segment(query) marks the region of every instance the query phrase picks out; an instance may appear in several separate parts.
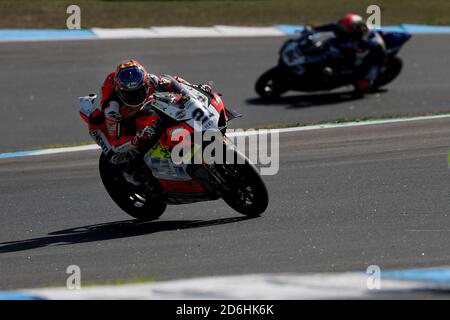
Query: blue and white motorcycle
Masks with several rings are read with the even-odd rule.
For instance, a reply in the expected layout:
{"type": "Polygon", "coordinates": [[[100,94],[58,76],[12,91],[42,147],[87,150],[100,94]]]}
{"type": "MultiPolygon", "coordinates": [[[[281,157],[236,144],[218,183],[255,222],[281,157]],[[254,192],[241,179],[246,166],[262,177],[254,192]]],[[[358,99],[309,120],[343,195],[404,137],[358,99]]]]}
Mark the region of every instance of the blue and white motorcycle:
{"type": "MultiPolygon", "coordinates": [[[[343,66],[341,51],[333,45],[333,36],[327,36],[318,32],[304,31],[298,39],[291,39],[285,42],[279,52],[279,60],[278,65],[270,69],[260,76],[256,83],[255,88],[257,94],[263,98],[275,98],[290,90],[308,92],[330,90],[344,86],[356,84],[356,66],[343,66]]],[[[411,34],[400,32],[386,32],[376,31],[383,39],[386,46],[387,59],[373,85],[373,89],[377,89],[389,83],[399,75],[402,69],[403,62],[397,55],[401,48],[410,38],[411,34]]]]}

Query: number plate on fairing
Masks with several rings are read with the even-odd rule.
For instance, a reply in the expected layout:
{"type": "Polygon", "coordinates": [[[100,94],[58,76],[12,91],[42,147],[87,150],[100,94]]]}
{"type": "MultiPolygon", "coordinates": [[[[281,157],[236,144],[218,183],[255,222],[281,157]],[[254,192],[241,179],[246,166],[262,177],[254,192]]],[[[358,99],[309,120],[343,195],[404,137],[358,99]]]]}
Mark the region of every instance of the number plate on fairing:
{"type": "Polygon", "coordinates": [[[175,103],[173,102],[176,95],[172,94],[161,94],[159,93],[154,95],[155,99],[151,103],[152,107],[157,109],[174,119],[178,121],[184,121],[191,127],[195,129],[201,124],[202,131],[210,129],[217,129],[220,115],[214,107],[210,103],[208,97],[199,91],[187,85],[180,84],[188,93],[187,97],[189,98],[182,103],[175,103]]]}

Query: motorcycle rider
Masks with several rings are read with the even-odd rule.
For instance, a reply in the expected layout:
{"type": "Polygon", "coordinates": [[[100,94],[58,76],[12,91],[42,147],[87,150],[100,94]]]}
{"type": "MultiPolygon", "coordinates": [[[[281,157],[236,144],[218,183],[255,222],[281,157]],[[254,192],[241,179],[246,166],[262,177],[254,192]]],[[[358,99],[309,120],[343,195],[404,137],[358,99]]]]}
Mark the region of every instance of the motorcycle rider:
{"type": "MultiPolygon", "coordinates": [[[[89,116],[89,132],[91,136],[100,146],[112,165],[116,165],[123,173],[125,180],[137,186],[143,183],[138,171],[143,167],[143,154],[148,150],[158,141],[164,125],[162,120],[155,111],[150,108],[141,108],[145,103],[151,101],[155,92],[177,92],[177,86],[172,85],[172,78],[168,76],[159,76],[148,73],[144,67],[136,60],[129,60],[119,64],[114,72],[110,73],[106,78],[101,89],[101,97],[99,105],[89,116]]],[[[202,84],[197,86],[203,90],[211,92],[209,85],[202,84]]],[[[179,77],[174,77],[176,81],[192,85],[185,80],[179,77]]]]}
{"type": "Polygon", "coordinates": [[[344,58],[344,63],[350,66],[356,66],[357,70],[356,74],[357,78],[355,85],[360,94],[371,90],[375,80],[384,64],[386,60],[386,52],[384,40],[378,33],[370,29],[361,16],[350,13],[337,22],[313,27],[307,25],[304,32],[310,32],[314,31],[321,32],[333,32],[335,36],[334,43],[344,58]]]}

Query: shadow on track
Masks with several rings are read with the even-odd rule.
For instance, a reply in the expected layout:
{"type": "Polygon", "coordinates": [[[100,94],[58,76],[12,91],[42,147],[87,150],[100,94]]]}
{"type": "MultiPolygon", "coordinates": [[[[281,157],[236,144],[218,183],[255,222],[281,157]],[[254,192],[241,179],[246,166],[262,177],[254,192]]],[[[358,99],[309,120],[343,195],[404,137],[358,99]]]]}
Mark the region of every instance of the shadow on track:
{"type": "Polygon", "coordinates": [[[160,232],[204,227],[232,223],[252,219],[256,217],[240,217],[209,220],[161,221],[145,222],[137,222],[137,220],[127,220],[102,224],[90,225],[62,230],[49,233],[48,236],[24,240],[0,243],[0,254],[5,253],[23,251],[50,246],[55,246],[77,244],[131,237],[150,234],[160,232]]]}
{"type": "MultiPolygon", "coordinates": [[[[336,104],[359,100],[365,98],[359,94],[358,94],[353,91],[347,91],[345,92],[332,92],[309,94],[302,94],[298,95],[281,97],[269,99],[257,98],[247,99],[246,102],[251,105],[270,106],[278,105],[283,106],[287,108],[305,108],[324,105],[336,104]]],[[[381,89],[372,93],[381,93],[386,92],[386,89],[381,89]]]]}

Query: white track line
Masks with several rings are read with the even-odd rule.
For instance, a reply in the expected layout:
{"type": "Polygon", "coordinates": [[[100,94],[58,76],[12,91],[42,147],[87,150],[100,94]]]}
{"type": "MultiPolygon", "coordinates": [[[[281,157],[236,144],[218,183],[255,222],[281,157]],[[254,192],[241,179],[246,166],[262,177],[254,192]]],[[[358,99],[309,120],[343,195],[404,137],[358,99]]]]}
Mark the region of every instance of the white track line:
{"type": "Polygon", "coordinates": [[[218,37],[255,37],[278,36],[284,36],[287,34],[274,27],[253,27],[225,26],[218,25],[211,27],[196,27],[174,26],[143,28],[124,28],[120,29],[108,28],[93,28],[92,30],[98,38],[96,39],[119,39],[142,38],[184,38],[199,37],[203,38],[218,37]]]}
{"type": "Polygon", "coordinates": [[[412,117],[399,118],[387,119],[374,120],[360,121],[354,121],[342,123],[328,123],[316,125],[310,125],[297,127],[293,127],[277,129],[268,129],[252,130],[232,133],[227,135],[231,136],[250,135],[260,134],[261,130],[266,130],[267,133],[274,132],[282,133],[286,133],[302,131],[308,131],[324,129],[330,129],[352,127],[386,124],[429,120],[433,120],[450,118],[450,114],[445,114],[441,115],[424,116],[412,117]]]}
{"type": "MultiPolygon", "coordinates": [[[[227,136],[231,137],[238,136],[246,136],[264,133],[266,134],[275,133],[286,133],[302,131],[307,131],[327,129],[346,128],[351,127],[398,123],[407,122],[431,120],[444,119],[450,118],[450,114],[445,114],[443,115],[422,116],[416,117],[388,119],[350,122],[333,124],[333,123],[326,124],[277,129],[271,129],[251,130],[230,132],[227,136]]],[[[23,151],[7,153],[0,153],[0,159],[21,157],[54,154],[95,150],[100,149],[99,145],[93,144],[80,146],[44,149],[29,151],[23,151]]]]}

